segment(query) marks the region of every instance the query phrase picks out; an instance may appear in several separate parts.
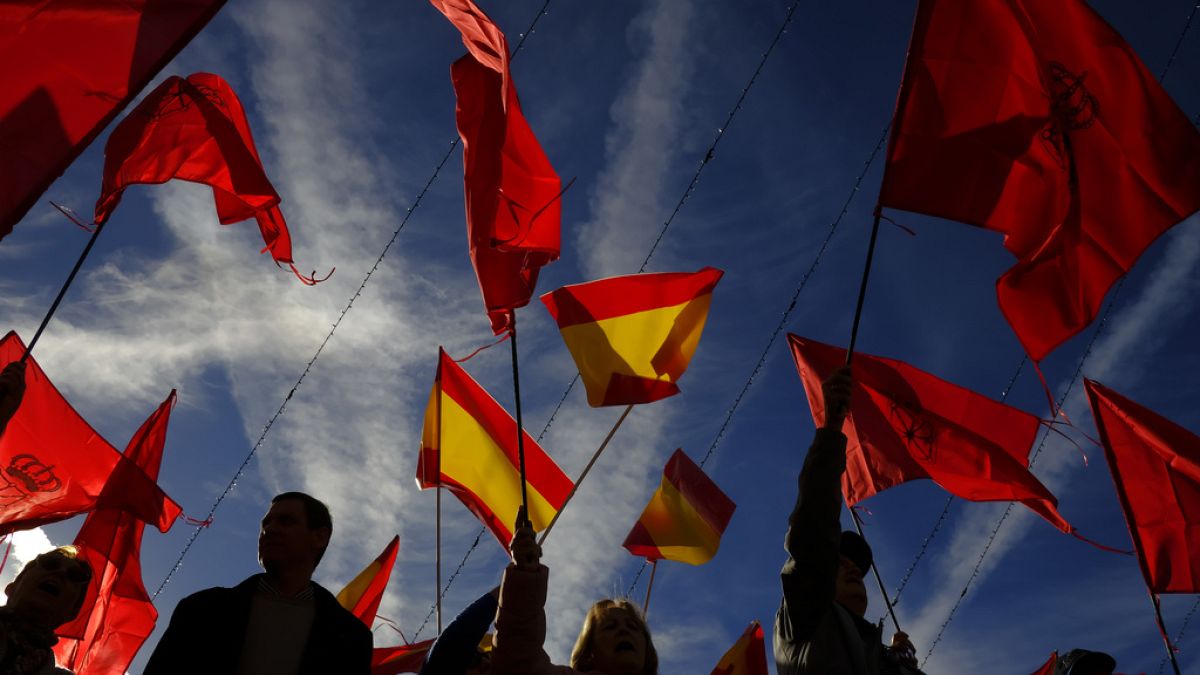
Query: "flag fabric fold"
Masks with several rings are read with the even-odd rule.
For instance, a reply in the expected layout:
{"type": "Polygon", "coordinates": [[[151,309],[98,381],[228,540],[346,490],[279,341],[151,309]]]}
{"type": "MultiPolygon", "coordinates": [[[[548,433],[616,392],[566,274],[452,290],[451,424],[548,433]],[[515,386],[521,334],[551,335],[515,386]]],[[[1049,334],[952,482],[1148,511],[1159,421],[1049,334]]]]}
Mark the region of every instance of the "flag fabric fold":
{"type": "Polygon", "coordinates": [[[1121,36],[1082,0],[1014,0],[1006,2],[959,2],[955,0],[920,0],[889,148],[879,205],[957,220],[1001,232],[1018,262],[996,282],[999,305],[1030,357],[1037,362],[1094,319],[1109,288],[1160,234],[1200,209],[1200,135],[1121,36]]]}
{"type": "Polygon", "coordinates": [[[768,675],[764,637],[763,629],[758,621],[753,621],[735,644],[723,656],[710,675],[768,675]]]}
{"type": "MultiPolygon", "coordinates": [[[[141,542],[145,524],[127,513],[101,508],[89,514],[74,541],[81,557],[91,565],[94,575],[81,611],[74,620],[58,628],[59,641],[54,648],[58,663],[77,675],[124,675],[142,645],[154,630],[158,614],[144,585],[140,560],[141,542]]],[[[159,475],[170,415],[177,394],[173,391],[145,422],[131,440],[123,455],[153,480],[159,475]]],[[[127,485],[116,473],[104,486],[105,493],[118,493],[139,486],[127,485]]]]}
{"type": "Polygon", "coordinates": [[[734,512],[736,506],[704,472],[680,449],[676,449],[664,469],[662,481],[623,544],[630,553],[655,561],[663,559],[698,565],[706,563],[716,555],[723,534],[734,512]]]}
{"type": "Polygon", "coordinates": [[[394,565],[398,554],[399,538],[397,534],[389,543],[381,554],[357,575],[337,596],[339,603],[358,618],[370,629],[373,625],[394,565]]]}
{"type": "Polygon", "coordinates": [[[461,32],[469,53],[451,65],[451,75],[457,100],[456,121],[464,149],[464,178],[467,228],[470,254],[494,334],[499,334],[511,327],[512,311],[530,302],[541,267],[559,258],[562,184],[524,116],[510,72],[507,40],[493,21],[470,0],[430,0],[461,32]]]}
{"type": "Polygon", "coordinates": [[[1085,386],[1095,421],[1146,584],[1152,593],[1200,593],[1200,437],[1095,381],[1085,379],[1085,386]]]}
{"type": "Polygon", "coordinates": [[[398,675],[402,673],[419,673],[423,667],[426,656],[435,640],[431,639],[417,643],[392,647],[374,648],[373,653],[371,671],[371,675],[398,675]]]}
{"type": "MultiPolygon", "coordinates": [[[[910,480],[929,478],[950,493],[970,501],[1019,501],[1065,533],[1076,533],[1057,510],[1057,500],[1028,469],[1028,456],[1039,425],[1039,418],[938,378],[899,361],[858,353],[854,357],[853,390],[850,409],[843,430],[847,437],[847,468],[841,484],[847,504],[851,506],[877,493],[910,480]]],[[[846,351],[789,333],[789,344],[807,395],[815,426],[824,424],[824,406],[821,382],[845,363],[846,351]]]]}
{"type": "Polygon", "coordinates": [[[700,340],[711,304],[713,290],[723,275],[722,270],[706,267],[694,273],[663,273],[630,275],[565,286],[540,297],[555,320],[580,373],[591,406],[625,405],[651,402],[679,393],[677,382],[687,368],[700,340]]]}
{"type": "MultiPolygon", "coordinates": [[[[48,524],[100,508],[124,511],[166,533],[181,514],[181,508],[158,487],[154,479],[100,436],[70,405],[31,356],[26,362],[26,389],[22,403],[0,439],[0,535],[48,524]],[[109,481],[123,486],[122,490],[104,490],[109,481]]],[[[0,365],[19,360],[25,354],[25,345],[13,331],[0,340],[0,365]]]]}
{"type": "Polygon", "coordinates": [[[0,63],[21,65],[5,68],[0,76],[0,211],[0,239],[4,238],[50,186],[129,102],[176,56],[225,4],[225,0],[186,0],[130,2],[123,0],[95,0],[84,3],[73,0],[43,0],[39,2],[0,3],[0,63]]]}
{"type": "Polygon", "coordinates": [[[277,263],[292,265],[291,237],[279,206],[280,198],[266,174],[259,156],[240,100],[227,82],[219,76],[207,73],[195,73],[185,79],[177,76],[169,78],[153,91],[115,128],[106,145],[103,185],[95,210],[95,222],[100,223],[107,221],[119,203],[126,187],[136,184],[158,184],[177,179],[205,184],[212,187],[219,223],[228,224],[256,218],[267,251],[277,263]]]}
{"type": "MultiPolygon", "coordinates": [[[[420,489],[444,487],[453,493],[493,534],[506,549],[512,537],[511,527],[521,503],[521,483],[518,460],[517,425],[511,416],[443,350],[439,349],[439,364],[424,419],[416,479],[420,489]]],[[[536,530],[545,529],[565,502],[573,486],[572,482],[529,434],[523,430],[528,485],[529,518],[536,530]]]]}

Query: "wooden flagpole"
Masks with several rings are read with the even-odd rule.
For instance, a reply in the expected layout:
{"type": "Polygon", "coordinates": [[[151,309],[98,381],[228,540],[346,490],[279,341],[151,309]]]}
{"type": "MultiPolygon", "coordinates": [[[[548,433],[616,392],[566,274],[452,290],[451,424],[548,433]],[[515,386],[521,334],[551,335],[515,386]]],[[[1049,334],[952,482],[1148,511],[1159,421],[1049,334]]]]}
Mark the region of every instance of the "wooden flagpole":
{"type": "Polygon", "coordinates": [[[630,404],[614,424],[577,479],[562,505],[555,514],[553,518],[541,535],[538,541],[539,545],[543,544],[564,510],[578,490],[579,486],[584,480],[621,425],[633,409],[634,405],[630,404]]]}
{"type": "Polygon", "coordinates": [[[20,363],[25,363],[29,357],[51,319],[54,315],[65,295],[94,246],[96,241],[104,227],[105,223],[97,223],[89,240],[43,319],[26,349],[20,363]]]}
{"type": "Polygon", "coordinates": [[[652,570],[648,583],[647,590],[643,606],[643,621],[647,617],[649,605],[651,597],[651,593],[655,577],[657,566],[657,559],[651,562],[652,570]]]}
{"type": "Polygon", "coordinates": [[[852,358],[854,353],[867,287],[870,272],[872,265],[881,218],[880,206],[877,206],[871,231],[868,250],[864,267],[855,313],[853,320],[850,339],[846,357],[846,365],[851,365],[852,358]]]}
{"type": "MultiPolygon", "coordinates": [[[[440,483],[436,490],[436,584],[435,588],[436,600],[436,610],[438,635],[441,635],[443,629],[442,616],[442,566],[441,555],[442,551],[441,540],[441,500],[442,488],[440,483]]],[[[440,469],[439,471],[439,484],[440,482],[440,469]]]]}
{"type": "MultiPolygon", "coordinates": [[[[871,568],[878,585],[879,590],[884,601],[891,619],[898,632],[903,632],[894,612],[893,604],[887,592],[876,564],[873,559],[871,568]]],[[[863,529],[860,518],[855,510],[847,504],[847,506],[852,516],[859,536],[863,538],[864,542],[867,541],[863,529]]]]}
{"type": "Polygon", "coordinates": [[[1170,641],[1161,612],[1159,597],[1147,585],[1147,589],[1154,609],[1158,627],[1170,660],[1175,675],[1181,675],[1181,670],[1176,657],[1174,649],[1170,641]]]}

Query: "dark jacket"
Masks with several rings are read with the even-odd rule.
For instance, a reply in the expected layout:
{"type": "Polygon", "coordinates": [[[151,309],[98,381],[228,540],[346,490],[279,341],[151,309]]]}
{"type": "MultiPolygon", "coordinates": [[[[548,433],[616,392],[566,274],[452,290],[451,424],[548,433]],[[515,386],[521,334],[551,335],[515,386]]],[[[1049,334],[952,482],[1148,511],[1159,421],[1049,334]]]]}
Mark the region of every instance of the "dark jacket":
{"type": "MultiPolygon", "coordinates": [[[[144,675],[226,675],[236,672],[243,647],[253,597],[257,589],[259,575],[255,575],[232,588],[217,587],[200,591],[181,600],[173,612],[169,626],[158,643],[144,671],[144,675]]],[[[303,675],[369,675],[373,641],[371,631],[352,614],[344,609],[330,592],[314,583],[315,614],[299,673],[303,675]]]]}
{"type": "Polygon", "coordinates": [[[789,555],[781,571],[783,598],[775,620],[774,649],[778,675],[906,675],[920,672],[897,663],[881,644],[881,629],[850,613],[834,601],[840,555],[842,494],[840,482],[846,467],[846,436],[836,431],[818,428],[800,474],[798,499],[790,517],[784,545],[789,555]]]}
{"type": "Polygon", "coordinates": [[[496,617],[498,601],[490,592],[480,597],[464,610],[447,626],[431,647],[419,675],[463,675],[476,659],[478,646],[496,617]]]}

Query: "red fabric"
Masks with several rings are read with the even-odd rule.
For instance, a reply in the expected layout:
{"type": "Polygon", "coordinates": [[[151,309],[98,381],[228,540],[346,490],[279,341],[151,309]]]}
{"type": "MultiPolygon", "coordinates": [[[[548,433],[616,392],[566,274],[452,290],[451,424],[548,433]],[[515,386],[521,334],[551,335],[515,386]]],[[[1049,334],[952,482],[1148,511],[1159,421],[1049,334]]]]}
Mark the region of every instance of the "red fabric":
{"type": "Polygon", "coordinates": [[[495,24],[471,0],[431,0],[460,30],[470,53],[454,63],[450,69],[457,99],[457,126],[464,145],[464,175],[467,225],[470,253],[493,330],[498,334],[509,328],[512,310],[527,304],[535,289],[539,268],[557,259],[560,251],[561,182],[524,117],[508,67],[508,44],[495,24]]]}
{"type": "Polygon", "coordinates": [[[1094,381],[1085,380],[1089,401],[1147,585],[1153,593],[1200,593],[1200,437],[1094,381]]]}
{"type": "Polygon", "coordinates": [[[1050,656],[1048,660],[1033,673],[1030,675],[1055,675],[1054,671],[1057,663],[1058,655],[1056,650],[1050,656]]]}
{"type": "Polygon", "coordinates": [[[257,220],[266,248],[278,263],[292,263],[290,235],[279,207],[280,198],[263,169],[240,101],[227,82],[212,73],[194,73],[187,78],[173,77],[167,79],[141,102],[114,130],[107,143],[102,193],[96,205],[95,218],[97,223],[105,222],[117,206],[126,187],[135,184],[161,184],[173,178],[206,184],[212,187],[219,221],[223,224],[235,223],[252,217],[257,220]]]}
{"type": "MultiPolygon", "coordinates": [[[[138,650],[153,631],[158,615],[144,586],[140,562],[140,550],[144,523],[123,512],[104,509],[89,514],[74,541],[82,557],[91,565],[95,575],[80,613],[75,620],[58,628],[60,640],[54,648],[58,662],[77,675],[124,675],[138,650]]],[[[135,434],[125,452],[125,457],[155,480],[159,473],[170,414],[177,398],[173,391],[135,434]]],[[[105,485],[104,492],[117,492],[129,488],[115,477],[105,485]]]]}
{"type": "Polygon", "coordinates": [[[371,675],[397,675],[401,673],[420,673],[427,653],[435,641],[431,639],[418,643],[393,647],[375,648],[373,651],[371,675]]]}
{"type": "Polygon", "coordinates": [[[377,566],[369,583],[350,610],[357,617],[369,628],[373,626],[385,591],[398,555],[399,537],[395,536],[373,563],[377,566]]]}
{"type": "Polygon", "coordinates": [[[7,65],[0,72],[0,208],[0,239],[7,235],[46,190],[102,130],[205,25],[224,4],[224,0],[93,0],[84,3],[77,0],[26,1],[0,3],[0,62],[7,65]]]}
{"type": "MultiPolygon", "coordinates": [[[[182,512],[180,507],[160,489],[153,479],[99,435],[65,400],[31,355],[27,362],[25,393],[20,407],[0,439],[0,535],[44,525],[99,508],[122,510],[166,532],[182,512]],[[107,482],[118,482],[125,489],[113,491],[104,489],[107,482]]],[[[19,360],[25,352],[25,345],[15,333],[9,332],[0,342],[0,365],[19,360]]]]}
{"type": "MultiPolygon", "coordinates": [[[[1066,533],[1075,532],[1056,509],[1057,500],[1028,469],[1028,456],[1039,425],[1038,418],[942,380],[899,361],[855,353],[851,409],[843,429],[847,437],[847,468],[842,485],[847,504],[852,505],[877,493],[910,480],[929,478],[953,495],[972,501],[1019,501],[1066,533]]],[[[789,343],[811,407],[814,422],[819,428],[825,422],[821,382],[845,363],[845,350],[789,334],[789,343]]]]}
{"type": "Polygon", "coordinates": [[[1038,360],[1093,321],[1111,284],[1131,268],[1145,248],[1165,231],[1200,208],[1200,135],[1121,36],[1081,0],[923,0],[919,3],[879,204],[961,221],[1004,233],[1004,244],[1019,260],[996,283],[1000,306],[1031,358],[1038,360]]]}

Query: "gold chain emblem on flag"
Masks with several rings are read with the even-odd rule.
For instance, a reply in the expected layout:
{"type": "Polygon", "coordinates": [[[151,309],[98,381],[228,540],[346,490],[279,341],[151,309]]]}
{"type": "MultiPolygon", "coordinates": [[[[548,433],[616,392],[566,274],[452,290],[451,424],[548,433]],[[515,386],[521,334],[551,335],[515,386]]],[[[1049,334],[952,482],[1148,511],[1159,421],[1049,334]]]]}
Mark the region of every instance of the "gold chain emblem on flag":
{"type": "Polygon", "coordinates": [[[1047,87],[1050,98],[1049,122],[1041,134],[1042,142],[1057,156],[1060,166],[1065,167],[1070,160],[1069,141],[1069,133],[1089,128],[1095,123],[1099,109],[1099,103],[1085,85],[1087,70],[1077,75],[1058,62],[1051,62],[1047,67],[1047,87]]]}
{"type": "Polygon", "coordinates": [[[935,443],[936,433],[933,425],[924,413],[923,409],[914,401],[892,399],[890,413],[907,447],[914,457],[930,462],[936,461],[935,443]]]}

